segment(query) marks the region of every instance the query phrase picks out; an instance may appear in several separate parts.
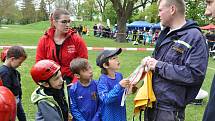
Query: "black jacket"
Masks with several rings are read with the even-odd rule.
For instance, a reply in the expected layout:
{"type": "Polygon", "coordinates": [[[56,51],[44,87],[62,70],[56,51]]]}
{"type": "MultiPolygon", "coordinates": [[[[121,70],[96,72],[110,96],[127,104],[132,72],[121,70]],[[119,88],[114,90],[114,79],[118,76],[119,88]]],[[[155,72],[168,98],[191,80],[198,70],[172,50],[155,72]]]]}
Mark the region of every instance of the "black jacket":
{"type": "Polygon", "coordinates": [[[214,121],[215,110],[214,106],[215,108],[215,74],[212,82],[211,90],[210,91],[210,95],[207,107],[206,106],[205,110],[203,118],[203,121],[214,121]]]}
{"type": "Polygon", "coordinates": [[[21,82],[20,73],[18,71],[13,68],[8,67],[4,65],[3,64],[0,68],[0,76],[3,82],[3,85],[10,89],[15,96],[20,96],[20,99],[22,94],[21,88],[21,85],[20,80],[21,82]]]}

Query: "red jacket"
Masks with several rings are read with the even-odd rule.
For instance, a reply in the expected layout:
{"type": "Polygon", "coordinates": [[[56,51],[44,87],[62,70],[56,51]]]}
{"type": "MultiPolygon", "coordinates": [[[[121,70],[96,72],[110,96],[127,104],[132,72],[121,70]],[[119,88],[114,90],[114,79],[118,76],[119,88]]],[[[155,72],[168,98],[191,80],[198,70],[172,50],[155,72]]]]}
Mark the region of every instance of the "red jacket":
{"type": "Polygon", "coordinates": [[[71,78],[72,79],[73,79],[73,75],[69,68],[70,64],[70,63],[73,59],[79,57],[88,59],[88,54],[87,47],[83,39],[72,30],[69,30],[66,36],[66,39],[61,46],[59,54],[59,57],[57,57],[55,43],[53,37],[54,39],[54,34],[55,30],[54,28],[50,28],[40,39],[37,47],[36,56],[36,62],[40,60],[47,59],[53,60],[58,63],[61,67],[61,70],[62,76],[66,76],[71,78]]]}

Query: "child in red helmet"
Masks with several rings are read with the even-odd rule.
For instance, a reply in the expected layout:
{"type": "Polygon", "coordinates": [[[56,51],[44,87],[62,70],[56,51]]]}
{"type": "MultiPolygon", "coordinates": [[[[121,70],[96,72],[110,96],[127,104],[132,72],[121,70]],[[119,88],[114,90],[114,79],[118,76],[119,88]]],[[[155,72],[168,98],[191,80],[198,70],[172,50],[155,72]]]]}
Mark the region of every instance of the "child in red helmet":
{"type": "Polygon", "coordinates": [[[0,121],[15,121],[16,119],[16,101],[14,96],[12,92],[7,88],[3,86],[0,86],[0,121]]]}
{"type": "Polygon", "coordinates": [[[2,80],[3,86],[4,86],[11,90],[15,97],[16,97],[17,111],[17,117],[19,121],[26,121],[26,117],[22,104],[22,97],[21,80],[20,73],[16,70],[25,60],[27,57],[27,55],[23,47],[19,46],[12,46],[4,50],[3,51],[1,54],[1,60],[4,62],[2,66],[0,66],[0,76],[2,80]]]}
{"type": "Polygon", "coordinates": [[[34,81],[39,87],[32,93],[31,100],[35,105],[36,103],[38,107],[38,111],[36,114],[36,121],[42,121],[40,120],[49,121],[67,121],[71,119],[71,114],[69,114],[68,96],[67,92],[66,83],[63,81],[62,76],[60,70],[60,66],[55,62],[51,60],[40,60],[42,61],[38,61],[32,68],[31,71],[31,75],[34,81]]]}

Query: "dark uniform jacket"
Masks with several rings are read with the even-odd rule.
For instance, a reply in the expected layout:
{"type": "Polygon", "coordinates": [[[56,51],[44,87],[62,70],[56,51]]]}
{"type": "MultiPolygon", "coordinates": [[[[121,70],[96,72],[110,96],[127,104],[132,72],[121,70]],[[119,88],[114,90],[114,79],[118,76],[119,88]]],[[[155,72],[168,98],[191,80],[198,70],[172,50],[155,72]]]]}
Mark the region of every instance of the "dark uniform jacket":
{"type": "Polygon", "coordinates": [[[210,94],[210,95],[207,107],[206,107],[203,118],[203,121],[214,121],[215,110],[214,105],[215,107],[215,74],[212,82],[212,84],[210,94]]]}
{"type": "Polygon", "coordinates": [[[188,103],[192,101],[196,97],[205,77],[207,67],[208,63],[208,48],[205,39],[200,30],[195,22],[187,20],[185,25],[181,28],[170,32],[170,28],[165,28],[161,33],[158,39],[155,50],[153,54],[154,58],[158,60],[158,62],[156,65],[155,71],[153,75],[153,89],[155,93],[157,101],[158,108],[165,110],[173,111],[181,108],[184,109],[188,103]]]}

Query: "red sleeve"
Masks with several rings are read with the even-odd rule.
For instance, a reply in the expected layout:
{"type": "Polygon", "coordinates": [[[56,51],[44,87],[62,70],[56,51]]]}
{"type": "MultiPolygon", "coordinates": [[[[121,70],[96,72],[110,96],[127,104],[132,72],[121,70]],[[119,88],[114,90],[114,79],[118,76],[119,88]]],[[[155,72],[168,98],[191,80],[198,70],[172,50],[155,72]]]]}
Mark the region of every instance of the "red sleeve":
{"type": "Polygon", "coordinates": [[[45,53],[43,52],[47,52],[45,50],[44,38],[43,37],[41,38],[40,39],[37,46],[36,55],[36,62],[40,61],[41,60],[45,59],[45,53]]]}
{"type": "Polygon", "coordinates": [[[82,38],[78,36],[77,37],[78,43],[77,47],[78,57],[83,58],[89,59],[88,58],[88,52],[86,44],[82,38]]]}

